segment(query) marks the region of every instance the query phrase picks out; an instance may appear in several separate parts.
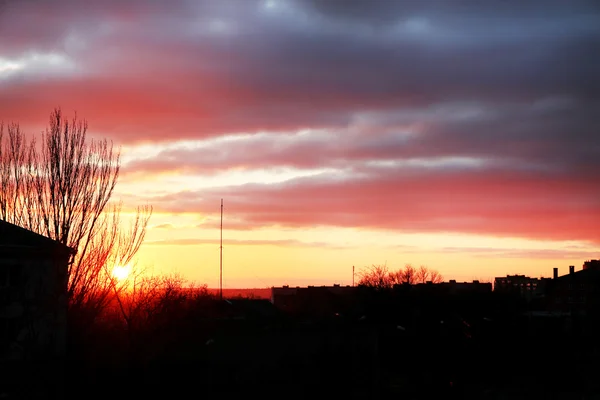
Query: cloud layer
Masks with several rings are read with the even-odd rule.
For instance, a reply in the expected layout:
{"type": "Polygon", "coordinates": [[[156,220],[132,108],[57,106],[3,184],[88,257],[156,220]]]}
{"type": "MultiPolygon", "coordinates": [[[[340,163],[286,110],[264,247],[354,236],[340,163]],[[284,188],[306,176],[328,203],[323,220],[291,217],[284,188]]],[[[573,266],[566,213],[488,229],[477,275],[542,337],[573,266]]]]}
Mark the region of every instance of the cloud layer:
{"type": "Polygon", "coordinates": [[[164,195],[136,194],[136,200],[152,202],[160,211],[211,213],[222,196],[243,227],[267,225],[298,226],[329,225],[412,231],[459,232],[552,239],[600,240],[600,65],[600,8],[595,1],[465,2],[436,1],[398,2],[383,0],[239,0],[94,2],[5,1],[0,8],[0,119],[39,130],[53,106],[76,111],[89,120],[92,134],[108,136],[125,146],[124,181],[177,175],[193,182],[199,178],[237,172],[313,171],[309,175],[271,184],[258,182],[191,189],[184,184],[164,195]]]}

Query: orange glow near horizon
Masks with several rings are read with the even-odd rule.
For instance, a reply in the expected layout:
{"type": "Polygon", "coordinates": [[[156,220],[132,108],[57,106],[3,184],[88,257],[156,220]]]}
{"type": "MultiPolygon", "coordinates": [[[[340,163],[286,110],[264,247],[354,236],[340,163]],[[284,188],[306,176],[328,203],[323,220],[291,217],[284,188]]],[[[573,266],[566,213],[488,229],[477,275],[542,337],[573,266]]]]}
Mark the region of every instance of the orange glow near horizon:
{"type": "MultiPolygon", "coordinates": [[[[406,264],[425,265],[440,272],[445,279],[493,281],[494,277],[510,274],[524,274],[537,277],[551,276],[553,267],[558,267],[561,273],[566,273],[568,265],[581,266],[586,259],[595,257],[598,247],[590,247],[583,251],[572,251],[579,246],[585,249],[586,243],[529,240],[514,238],[500,238],[488,236],[434,233],[424,234],[405,234],[371,230],[328,227],[308,229],[280,228],[267,228],[251,230],[228,230],[225,217],[223,264],[224,288],[262,288],[287,284],[295,286],[343,284],[352,284],[352,265],[357,273],[364,267],[374,264],[387,264],[390,269],[399,268],[406,264]]],[[[193,282],[218,288],[219,260],[219,230],[194,225],[194,216],[186,217],[158,215],[138,256],[140,264],[159,274],[176,272],[193,282]],[[167,227],[160,223],[163,219],[172,221],[175,225],[167,227]]]]}

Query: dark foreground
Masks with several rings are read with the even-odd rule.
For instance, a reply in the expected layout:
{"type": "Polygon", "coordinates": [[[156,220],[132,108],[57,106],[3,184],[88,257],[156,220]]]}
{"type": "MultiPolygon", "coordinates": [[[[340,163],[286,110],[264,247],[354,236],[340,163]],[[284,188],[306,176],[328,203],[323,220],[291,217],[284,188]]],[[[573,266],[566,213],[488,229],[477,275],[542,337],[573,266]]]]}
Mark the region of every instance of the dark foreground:
{"type": "Polygon", "coordinates": [[[154,323],[128,328],[105,323],[91,327],[72,326],[69,339],[69,353],[62,370],[58,361],[24,371],[6,371],[3,389],[12,398],[201,398],[209,396],[260,398],[304,398],[324,395],[359,399],[386,398],[415,399],[600,399],[600,345],[594,318],[573,318],[527,317],[517,305],[505,303],[491,296],[459,302],[446,299],[424,302],[403,300],[400,305],[392,300],[363,302],[361,306],[343,307],[333,315],[290,314],[271,309],[264,302],[254,301],[259,307],[251,312],[242,301],[235,304],[214,302],[210,313],[207,308],[189,309],[185,313],[168,312],[154,323]]]}

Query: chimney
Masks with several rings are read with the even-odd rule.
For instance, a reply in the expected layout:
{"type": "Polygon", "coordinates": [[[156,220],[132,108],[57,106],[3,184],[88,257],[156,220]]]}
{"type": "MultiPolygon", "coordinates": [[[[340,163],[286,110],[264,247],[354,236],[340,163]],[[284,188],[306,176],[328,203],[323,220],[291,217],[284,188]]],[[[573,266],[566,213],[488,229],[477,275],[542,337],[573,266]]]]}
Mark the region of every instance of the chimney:
{"type": "Polygon", "coordinates": [[[569,274],[573,274],[575,271],[575,266],[569,266],[569,274]]]}
{"type": "Polygon", "coordinates": [[[554,268],[553,269],[553,279],[557,279],[558,277],[558,268],[556,267],[554,268]]]}

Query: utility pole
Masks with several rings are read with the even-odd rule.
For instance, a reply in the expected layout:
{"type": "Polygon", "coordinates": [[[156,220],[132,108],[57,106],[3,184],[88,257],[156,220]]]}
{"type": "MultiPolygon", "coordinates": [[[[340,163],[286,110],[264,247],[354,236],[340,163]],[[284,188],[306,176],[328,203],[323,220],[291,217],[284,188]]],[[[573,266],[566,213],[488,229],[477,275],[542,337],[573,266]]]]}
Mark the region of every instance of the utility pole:
{"type": "Polygon", "coordinates": [[[352,269],[352,285],[354,288],[355,284],[355,268],[353,264],[352,269]]]}
{"type": "Polygon", "coordinates": [[[222,262],[223,254],[223,237],[222,233],[223,229],[223,199],[221,199],[221,207],[220,228],[220,273],[219,294],[221,301],[223,298],[223,286],[222,288],[223,276],[222,262]]]}

